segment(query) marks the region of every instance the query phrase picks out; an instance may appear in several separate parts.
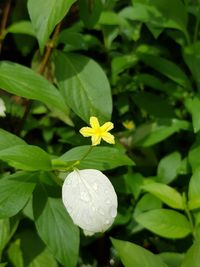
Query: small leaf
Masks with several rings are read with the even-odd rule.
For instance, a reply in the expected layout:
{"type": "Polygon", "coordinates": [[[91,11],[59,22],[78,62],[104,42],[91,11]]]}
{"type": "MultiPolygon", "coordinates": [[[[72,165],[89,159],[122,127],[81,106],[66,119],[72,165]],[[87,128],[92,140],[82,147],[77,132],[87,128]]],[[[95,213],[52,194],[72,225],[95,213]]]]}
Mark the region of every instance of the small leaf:
{"type": "Polygon", "coordinates": [[[183,238],[192,232],[191,231],[190,225],[188,221],[185,216],[175,211],[166,209],[156,209],[141,214],[135,218],[137,222],[146,228],[154,233],[166,238],[183,238]]]}
{"type": "Polygon", "coordinates": [[[147,250],[142,247],[130,242],[118,240],[113,238],[111,238],[111,240],[113,244],[119,255],[122,262],[125,267],[131,267],[135,266],[140,267],[153,267],[157,266],[162,267],[167,267],[167,266],[162,260],[160,257],[155,255],[151,252],[147,250]]]}
{"type": "Polygon", "coordinates": [[[81,159],[86,153],[89,150],[90,146],[79,146],[81,147],[76,147],[68,151],[59,158],[58,160],[65,161],[63,162],[77,161],[81,160],[80,162],[79,168],[84,169],[91,168],[101,170],[113,169],[114,168],[125,165],[129,165],[130,166],[134,164],[133,161],[124,154],[117,149],[116,148],[108,147],[93,147],[93,148],[89,154],[82,160],[81,159]]]}
{"type": "Polygon", "coordinates": [[[96,62],[91,59],[81,55],[69,54],[65,54],[57,51],[55,58],[55,68],[56,77],[58,81],[58,85],[62,93],[65,100],[72,110],[85,121],[88,122],[91,116],[95,116],[99,118],[103,121],[109,120],[111,116],[112,109],[112,105],[111,92],[109,83],[105,74],[101,68],[96,62]]]}
{"type": "Polygon", "coordinates": [[[43,186],[38,186],[37,190],[34,192],[33,203],[34,218],[37,230],[40,236],[47,246],[62,265],[70,267],[75,267],[78,259],[79,239],[79,232],[77,227],[73,223],[60,199],[51,198],[47,196],[47,192],[43,186]]]}
{"type": "Polygon", "coordinates": [[[189,183],[189,189],[188,193],[189,201],[188,203],[189,209],[195,209],[200,207],[200,170],[196,170],[192,176],[189,183]]]}
{"type": "Polygon", "coordinates": [[[10,217],[13,216],[19,212],[25,205],[31,196],[33,191],[35,187],[34,179],[36,180],[38,174],[36,173],[28,173],[21,172],[5,177],[0,180],[0,218],[10,217]]]}
{"type": "Polygon", "coordinates": [[[6,30],[6,33],[25,34],[35,37],[35,33],[31,23],[30,21],[25,21],[25,20],[23,21],[19,21],[15,23],[10,25],[6,30]]]}
{"type": "Polygon", "coordinates": [[[200,129],[200,119],[199,115],[200,105],[200,99],[197,97],[192,98],[194,99],[187,99],[186,102],[186,106],[189,111],[190,112],[192,116],[192,120],[194,131],[196,134],[200,129]]]}
{"type": "Polygon", "coordinates": [[[157,197],[166,204],[171,207],[177,209],[184,209],[183,200],[181,194],[173,188],[167,185],[160,183],[154,183],[154,182],[142,186],[143,190],[144,190],[152,194],[157,197]]]}
{"type": "Polygon", "coordinates": [[[90,1],[84,0],[80,0],[78,1],[80,17],[81,19],[84,23],[86,27],[92,28],[98,21],[101,13],[103,9],[103,5],[101,0],[88,0],[90,1]]]}
{"type": "Polygon", "coordinates": [[[41,54],[42,54],[46,43],[47,43],[49,37],[57,23],[58,23],[62,20],[69,10],[71,6],[75,1],[76,0],[60,0],[58,5],[57,0],[47,0],[43,1],[37,0],[28,0],[28,10],[34,30],[35,30],[39,44],[41,54]]]}
{"type": "Polygon", "coordinates": [[[165,183],[167,184],[171,182],[177,177],[178,171],[181,165],[181,156],[179,152],[174,152],[170,154],[161,159],[161,160],[158,165],[157,174],[158,178],[158,182],[165,183]]]}
{"type": "Polygon", "coordinates": [[[36,170],[50,170],[51,168],[51,163],[49,155],[43,150],[40,148],[36,146],[28,145],[16,145],[16,146],[5,149],[0,151],[0,159],[7,162],[12,166],[18,169],[33,171],[36,170]]]}

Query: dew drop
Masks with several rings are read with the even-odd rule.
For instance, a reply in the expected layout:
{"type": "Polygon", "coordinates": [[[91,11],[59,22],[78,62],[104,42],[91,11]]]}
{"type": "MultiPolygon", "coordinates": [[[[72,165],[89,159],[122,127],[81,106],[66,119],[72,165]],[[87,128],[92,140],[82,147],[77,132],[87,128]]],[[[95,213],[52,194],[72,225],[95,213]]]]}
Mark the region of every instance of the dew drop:
{"type": "Polygon", "coordinates": [[[69,214],[72,213],[72,209],[73,210],[71,206],[67,206],[67,210],[69,214]]]}
{"type": "Polygon", "coordinates": [[[102,208],[98,208],[98,212],[102,215],[105,215],[105,213],[103,209],[102,208]]]}
{"type": "Polygon", "coordinates": [[[90,199],[90,198],[87,192],[83,191],[82,191],[80,196],[81,200],[86,201],[84,202],[88,202],[90,199]]]}
{"type": "Polygon", "coordinates": [[[98,186],[95,182],[93,185],[93,188],[96,192],[98,190],[98,186]]]}
{"type": "Polygon", "coordinates": [[[106,204],[110,204],[111,202],[112,201],[108,198],[107,200],[106,198],[106,204]]]}
{"type": "Polygon", "coordinates": [[[72,183],[72,181],[71,180],[67,180],[66,184],[69,185],[73,184],[72,183]]]}
{"type": "Polygon", "coordinates": [[[111,206],[110,210],[109,213],[110,211],[110,216],[113,218],[115,218],[117,214],[117,210],[115,206],[111,206]]]}
{"type": "Polygon", "coordinates": [[[110,224],[110,220],[107,219],[105,222],[106,225],[110,224]]]}

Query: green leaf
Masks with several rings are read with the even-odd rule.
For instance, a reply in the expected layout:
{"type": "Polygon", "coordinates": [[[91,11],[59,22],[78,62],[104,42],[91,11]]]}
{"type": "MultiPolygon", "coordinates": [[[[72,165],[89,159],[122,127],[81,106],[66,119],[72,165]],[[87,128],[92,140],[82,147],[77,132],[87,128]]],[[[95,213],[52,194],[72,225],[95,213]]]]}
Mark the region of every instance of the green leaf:
{"type": "Polygon", "coordinates": [[[151,194],[147,193],[144,195],[143,195],[137,203],[135,207],[134,213],[134,217],[136,217],[140,214],[146,211],[154,209],[158,209],[162,207],[162,203],[158,198],[151,194]]]}
{"type": "Polygon", "coordinates": [[[36,0],[28,0],[28,10],[34,30],[35,30],[39,44],[41,54],[42,54],[46,43],[55,26],[62,20],[69,10],[71,6],[75,1],[76,0],[60,0],[58,5],[57,0],[48,0],[44,1],[36,0]]]}
{"type": "Polygon", "coordinates": [[[138,55],[148,66],[150,66],[157,71],[161,73],[173,81],[182,86],[185,88],[191,88],[191,85],[189,80],[185,73],[184,73],[180,67],[173,62],[167,59],[159,57],[160,56],[147,55],[149,54],[139,52],[138,55]]]}
{"type": "Polygon", "coordinates": [[[167,265],[162,261],[160,257],[155,255],[151,252],[147,250],[142,247],[130,242],[118,240],[113,238],[111,238],[112,243],[115,248],[117,251],[122,262],[125,267],[158,267],[156,266],[163,267],[167,267],[167,265]]]}
{"type": "Polygon", "coordinates": [[[200,244],[199,242],[195,242],[190,248],[187,252],[184,259],[182,264],[181,267],[197,267],[199,266],[200,258],[200,244]]]}
{"type": "Polygon", "coordinates": [[[111,93],[109,83],[105,74],[98,64],[91,59],[81,55],[69,54],[65,54],[57,51],[55,58],[55,71],[58,82],[59,87],[63,95],[66,102],[77,115],[81,117],[84,121],[89,122],[90,116],[95,116],[99,118],[103,121],[110,119],[112,110],[112,104],[111,93]]]}
{"type": "Polygon", "coordinates": [[[134,164],[133,161],[124,154],[117,149],[116,148],[108,147],[93,147],[90,153],[82,160],[81,159],[87,152],[90,148],[90,146],[79,146],[81,147],[76,147],[68,151],[59,158],[59,160],[66,162],[71,161],[77,161],[81,160],[79,165],[77,167],[82,169],[91,168],[101,170],[106,170],[115,168],[121,166],[128,165],[130,166],[134,164]]]}
{"type": "Polygon", "coordinates": [[[184,254],[172,252],[162,252],[164,253],[160,253],[159,255],[168,266],[173,267],[180,267],[184,257],[184,254]]]}
{"type": "Polygon", "coordinates": [[[19,221],[18,220],[17,218],[13,217],[14,218],[10,218],[0,219],[0,257],[5,247],[15,232],[18,226],[19,221]]]}
{"type": "Polygon", "coordinates": [[[19,21],[12,24],[6,29],[6,33],[25,34],[35,37],[35,33],[31,23],[30,21],[25,21],[25,20],[23,21],[19,21]]]}
{"type": "Polygon", "coordinates": [[[98,21],[101,13],[103,9],[103,5],[101,0],[89,0],[91,1],[84,0],[80,0],[78,1],[80,17],[81,19],[84,23],[86,27],[92,28],[98,21]]]}
{"type": "Polygon", "coordinates": [[[175,0],[169,4],[168,0],[132,0],[134,8],[133,9],[134,12],[132,16],[132,19],[138,19],[143,21],[144,22],[149,22],[150,27],[151,26],[158,27],[158,28],[163,27],[169,28],[178,29],[184,32],[185,33],[186,32],[187,22],[187,11],[185,6],[182,2],[181,0],[175,0]]]}
{"type": "Polygon", "coordinates": [[[37,178],[38,174],[36,173],[29,173],[19,172],[21,173],[16,173],[12,175],[5,177],[0,180],[0,218],[10,217],[13,216],[19,212],[25,205],[31,196],[33,191],[35,187],[35,182],[37,178]]]}
{"type": "Polygon", "coordinates": [[[41,186],[34,192],[33,203],[34,218],[37,230],[41,238],[46,244],[53,254],[58,260],[62,265],[70,267],[75,267],[78,259],[79,239],[79,232],[77,227],[73,223],[60,199],[48,197],[45,188],[41,186]]]}
{"type": "Polygon", "coordinates": [[[200,62],[200,55],[199,57],[200,51],[200,42],[197,42],[193,44],[184,48],[183,51],[183,57],[191,72],[196,82],[198,88],[200,89],[200,78],[199,74],[200,62]]]}
{"type": "MultiPolygon", "coordinates": [[[[20,232],[17,236],[17,238],[18,244],[14,243],[13,242],[8,250],[13,249],[13,245],[18,255],[22,253],[23,257],[24,267],[40,267],[44,266],[53,267],[58,267],[58,265],[56,261],[51,252],[47,249],[45,245],[35,232],[26,229],[26,230],[20,232]]],[[[10,258],[12,261],[14,255],[10,253],[10,258]]],[[[15,267],[20,267],[16,263],[15,267]]]]}
{"type": "Polygon", "coordinates": [[[191,165],[193,172],[194,174],[195,170],[197,170],[199,167],[200,169],[200,156],[199,158],[200,150],[200,146],[198,140],[192,147],[189,152],[188,157],[189,164],[191,165]]]}
{"type": "Polygon", "coordinates": [[[25,145],[26,143],[26,142],[17,136],[13,134],[2,129],[0,129],[0,150],[6,149],[7,148],[12,147],[16,145],[25,145]]]}
{"type": "Polygon", "coordinates": [[[189,201],[188,203],[189,209],[195,209],[200,207],[200,170],[196,170],[194,174],[192,176],[189,183],[189,188],[188,195],[189,201]]]}
{"type": "MultiPolygon", "coordinates": [[[[57,110],[65,114],[66,118],[68,116],[69,110],[64,101],[63,98],[57,89],[48,81],[43,77],[32,70],[26,67],[16,63],[4,61],[0,61],[0,87],[6,91],[13,94],[30,99],[35,100],[41,101],[53,110],[57,110]]],[[[70,125],[70,120],[69,123],[70,125]]]]}
{"type": "Polygon", "coordinates": [[[166,183],[167,184],[171,182],[177,177],[178,171],[181,165],[181,156],[179,152],[174,152],[162,158],[158,165],[157,174],[158,178],[157,181],[162,183],[166,183]]]}
{"type": "Polygon", "coordinates": [[[18,238],[16,241],[11,244],[8,250],[8,255],[9,259],[12,263],[14,267],[24,267],[23,260],[22,252],[20,248],[20,241],[18,238]]]}
{"type": "Polygon", "coordinates": [[[0,151],[0,159],[7,162],[12,166],[18,169],[33,171],[36,170],[50,170],[51,168],[51,163],[49,155],[43,150],[40,148],[36,146],[28,145],[16,145],[16,146],[5,149],[0,151]]]}
{"type": "Polygon", "coordinates": [[[192,98],[194,99],[187,99],[185,104],[186,104],[187,109],[188,109],[192,116],[192,120],[194,131],[196,134],[200,129],[200,119],[199,115],[200,105],[200,99],[197,97],[192,98]]]}
{"type": "Polygon", "coordinates": [[[173,134],[180,131],[181,130],[189,130],[191,129],[190,124],[189,122],[181,120],[174,119],[170,120],[166,119],[167,120],[159,120],[152,123],[144,124],[137,128],[133,135],[133,144],[135,145],[139,145],[145,147],[151,146],[164,140],[173,134]]]}
{"type": "Polygon", "coordinates": [[[144,190],[152,194],[157,197],[166,204],[171,207],[177,209],[184,209],[183,200],[181,194],[173,188],[165,184],[160,183],[156,183],[152,182],[142,186],[143,190],[144,190]]]}
{"type": "Polygon", "coordinates": [[[137,222],[149,230],[156,234],[166,238],[183,238],[192,232],[191,231],[190,225],[188,221],[185,216],[175,211],[166,209],[155,209],[141,214],[135,218],[137,222]]]}
{"type": "Polygon", "coordinates": [[[174,113],[172,106],[169,104],[167,100],[155,94],[147,92],[139,92],[135,94],[134,93],[132,98],[135,103],[140,109],[144,110],[151,115],[158,118],[170,118],[175,116],[174,113]]]}

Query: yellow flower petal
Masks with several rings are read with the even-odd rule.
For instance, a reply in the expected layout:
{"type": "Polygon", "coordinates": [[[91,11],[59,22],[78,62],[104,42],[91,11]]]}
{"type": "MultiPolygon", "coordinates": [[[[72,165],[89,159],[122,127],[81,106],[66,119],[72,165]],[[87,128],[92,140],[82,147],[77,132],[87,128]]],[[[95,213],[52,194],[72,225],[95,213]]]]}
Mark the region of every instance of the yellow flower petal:
{"type": "Polygon", "coordinates": [[[98,119],[96,117],[92,116],[91,118],[90,116],[90,123],[91,127],[95,129],[100,127],[98,119]]]}
{"type": "Polygon", "coordinates": [[[102,132],[107,132],[114,128],[114,126],[112,122],[107,122],[105,123],[100,127],[102,132]]]}
{"type": "Polygon", "coordinates": [[[96,146],[96,145],[100,144],[101,140],[101,137],[97,135],[93,135],[91,139],[92,141],[92,146],[96,146]]]}
{"type": "Polygon", "coordinates": [[[92,128],[88,127],[85,127],[81,128],[79,132],[85,137],[88,137],[93,135],[94,134],[94,130],[92,128]]]}
{"type": "Polygon", "coordinates": [[[108,143],[111,144],[115,144],[115,140],[113,135],[109,133],[105,133],[102,135],[102,139],[108,143]]]}

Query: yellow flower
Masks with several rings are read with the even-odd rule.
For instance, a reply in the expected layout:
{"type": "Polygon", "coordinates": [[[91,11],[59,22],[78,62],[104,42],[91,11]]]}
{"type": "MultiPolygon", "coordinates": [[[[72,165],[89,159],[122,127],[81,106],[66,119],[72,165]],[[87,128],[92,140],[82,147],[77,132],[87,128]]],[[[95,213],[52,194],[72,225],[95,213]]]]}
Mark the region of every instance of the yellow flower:
{"type": "Polygon", "coordinates": [[[100,125],[98,119],[95,117],[90,117],[90,123],[91,127],[84,127],[80,129],[80,133],[85,137],[90,137],[91,135],[92,142],[92,146],[96,146],[96,145],[100,144],[101,140],[102,139],[108,143],[110,144],[114,144],[115,143],[114,136],[107,131],[110,131],[114,127],[113,123],[109,122],[107,122],[101,126],[100,125]]]}
{"type": "Polygon", "coordinates": [[[133,121],[125,120],[127,121],[125,121],[122,123],[125,128],[129,130],[131,130],[135,129],[135,125],[133,121]]]}

